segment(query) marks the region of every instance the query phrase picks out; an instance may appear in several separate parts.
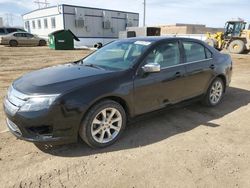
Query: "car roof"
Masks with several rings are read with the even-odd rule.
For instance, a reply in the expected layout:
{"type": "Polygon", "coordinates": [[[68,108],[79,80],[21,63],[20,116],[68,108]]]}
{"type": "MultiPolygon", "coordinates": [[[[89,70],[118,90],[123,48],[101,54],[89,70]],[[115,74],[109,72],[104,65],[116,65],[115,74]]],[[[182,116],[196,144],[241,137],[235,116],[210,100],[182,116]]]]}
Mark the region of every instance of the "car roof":
{"type": "Polygon", "coordinates": [[[23,34],[21,33],[27,34],[31,34],[27,32],[17,31],[19,32],[13,32],[9,34],[16,34],[20,33],[23,34]]]}
{"type": "Polygon", "coordinates": [[[141,41],[152,42],[156,42],[164,40],[168,40],[169,38],[169,40],[174,39],[187,40],[195,42],[199,42],[201,43],[202,41],[197,39],[191,38],[182,37],[170,36],[152,36],[148,37],[135,37],[123,39],[120,40],[125,41],[141,41]]]}
{"type": "Polygon", "coordinates": [[[17,27],[0,27],[2,29],[20,29],[25,30],[23,28],[17,27]]]}

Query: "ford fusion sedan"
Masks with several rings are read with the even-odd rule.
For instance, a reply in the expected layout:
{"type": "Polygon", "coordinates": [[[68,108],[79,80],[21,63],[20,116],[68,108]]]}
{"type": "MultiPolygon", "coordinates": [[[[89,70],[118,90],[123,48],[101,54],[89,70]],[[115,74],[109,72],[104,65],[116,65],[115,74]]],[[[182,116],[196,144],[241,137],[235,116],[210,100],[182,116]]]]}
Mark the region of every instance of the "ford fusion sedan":
{"type": "Polygon", "coordinates": [[[167,107],[183,101],[199,98],[206,105],[212,107],[220,103],[231,80],[232,68],[232,61],[229,55],[223,54],[201,41],[193,39],[152,37],[153,38],[132,38],[113,42],[94,52],[83,59],[75,62],[43,69],[26,74],[14,81],[9,88],[8,93],[4,101],[4,108],[7,118],[7,124],[11,132],[18,138],[33,142],[76,142],[79,135],[90,147],[105,147],[117,141],[126,127],[127,121],[139,115],[167,107]]]}
{"type": "Polygon", "coordinates": [[[0,44],[4,45],[8,45],[12,47],[23,46],[45,46],[47,41],[34,35],[26,32],[15,32],[7,35],[1,36],[0,37],[0,44]]]}

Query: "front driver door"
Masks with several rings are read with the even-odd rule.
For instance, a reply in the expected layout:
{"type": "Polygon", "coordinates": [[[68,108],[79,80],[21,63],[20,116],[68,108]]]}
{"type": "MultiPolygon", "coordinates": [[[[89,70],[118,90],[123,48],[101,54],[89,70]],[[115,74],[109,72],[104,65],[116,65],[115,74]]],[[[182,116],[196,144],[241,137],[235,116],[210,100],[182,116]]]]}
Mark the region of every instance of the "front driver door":
{"type": "Polygon", "coordinates": [[[184,78],[185,72],[185,68],[183,64],[181,64],[181,56],[178,39],[171,42],[166,41],[162,43],[157,46],[147,55],[142,64],[142,66],[149,63],[157,63],[161,65],[161,71],[156,73],[147,73],[143,72],[142,68],[140,67],[134,81],[134,110],[136,115],[159,109],[169,104],[175,103],[182,100],[183,96],[184,78]]]}

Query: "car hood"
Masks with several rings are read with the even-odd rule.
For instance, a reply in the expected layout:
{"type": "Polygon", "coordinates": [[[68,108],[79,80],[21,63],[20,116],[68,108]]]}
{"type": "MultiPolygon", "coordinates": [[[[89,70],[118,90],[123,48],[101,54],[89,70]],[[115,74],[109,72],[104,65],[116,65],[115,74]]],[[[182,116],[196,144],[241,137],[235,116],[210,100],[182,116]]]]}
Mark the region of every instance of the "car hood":
{"type": "Polygon", "coordinates": [[[36,71],[31,72],[24,75],[18,79],[14,81],[13,86],[17,90],[26,94],[59,94],[75,88],[83,86],[85,84],[90,84],[100,79],[105,79],[105,77],[109,77],[115,72],[99,68],[85,66],[80,64],[72,63],[68,64],[62,65],[46,68],[36,71]]]}

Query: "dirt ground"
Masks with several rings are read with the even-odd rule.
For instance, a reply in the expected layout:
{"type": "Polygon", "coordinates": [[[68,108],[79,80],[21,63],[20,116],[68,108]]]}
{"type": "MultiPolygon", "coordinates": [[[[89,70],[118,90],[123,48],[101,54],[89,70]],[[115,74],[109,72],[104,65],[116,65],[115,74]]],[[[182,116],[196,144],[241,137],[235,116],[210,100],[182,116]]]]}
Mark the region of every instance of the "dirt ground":
{"type": "MultiPolygon", "coordinates": [[[[19,140],[9,133],[6,127],[2,104],[0,110],[0,187],[132,187],[228,187],[250,187],[250,82],[250,55],[234,55],[234,72],[231,85],[222,103],[217,108],[210,108],[204,107],[198,103],[187,106],[169,110],[144,117],[127,127],[125,133],[119,141],[111,147],[97,150],[91,149],[83,142],[42,150],[30,143],[19,140]]],[[[52,51],[45,47],[17,48],[0,47],[0,100],[2,101],[7,88],[14,79],[26,72],[44,67],[76,60],[90,52],[85,50],[67,51],[52,51]]]]}

